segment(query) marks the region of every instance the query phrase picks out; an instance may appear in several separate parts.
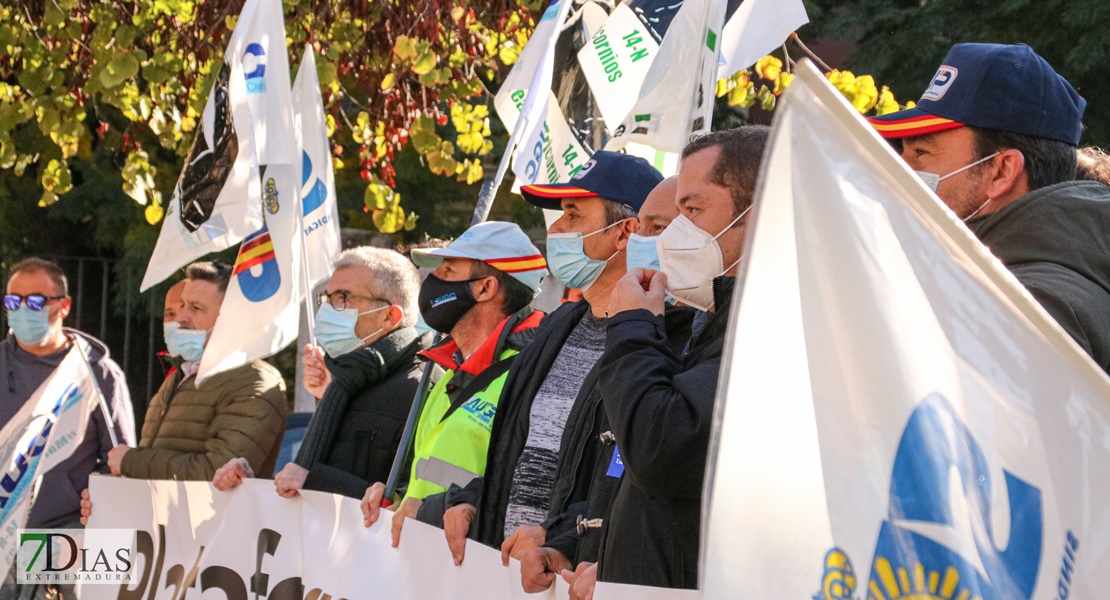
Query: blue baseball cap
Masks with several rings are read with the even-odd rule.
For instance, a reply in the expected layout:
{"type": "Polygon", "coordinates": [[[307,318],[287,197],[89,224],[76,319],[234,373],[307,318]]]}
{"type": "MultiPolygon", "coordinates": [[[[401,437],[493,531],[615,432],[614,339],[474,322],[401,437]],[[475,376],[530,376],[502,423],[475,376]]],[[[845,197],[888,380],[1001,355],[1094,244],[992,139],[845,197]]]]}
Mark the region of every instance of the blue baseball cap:
{"type": "Polygon", "coordinates": [[[967,125],[1055,140],[1078,146],[1082,129],[1081,124],[1086,102],[1046,61],[1025,44],[1008,45],[977,43],[956,44],[949,52],[916,107],[867,119],[884,138],[896,139],[939,132],[967,125]]]}
{"type": "Polygon", "coordinates": [[[540,185],[523,185],[520,192],[528,202],[541,208],[561,211],[561,200],[573,198],[586,198],[598,196],[627,205],[639,211],[648,195],[663,179],[662,175],[643,158],[610,151],[597,151],[581,168],[568,183],[540,185]]]}

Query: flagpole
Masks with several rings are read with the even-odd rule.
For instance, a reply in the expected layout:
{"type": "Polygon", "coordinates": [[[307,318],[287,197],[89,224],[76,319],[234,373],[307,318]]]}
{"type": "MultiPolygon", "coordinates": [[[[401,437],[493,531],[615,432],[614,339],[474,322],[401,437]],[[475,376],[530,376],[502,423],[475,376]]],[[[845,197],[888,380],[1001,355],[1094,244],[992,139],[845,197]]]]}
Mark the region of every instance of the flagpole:
{"type": "Polygon", "coordinates": [[[556,43],[572,4],[573,0],[562,0],[563,4],[559,8],[556,18],[556,29],[548,40],[540,67],[533,76],[528,92],[516,123],[511,134],[494,180],[483,187],[472,219],[471,226],[481,223],[487,219],[497,192],[503,181],[516,147],[520,142],[520,138],[527,129],[529,122],[529,116],[538,97],[542,97],[542,102],[547,102],[550,92],[550,80],[544,90],[543,80],[545,72],[552,69],[551,61],[556,43]]]}

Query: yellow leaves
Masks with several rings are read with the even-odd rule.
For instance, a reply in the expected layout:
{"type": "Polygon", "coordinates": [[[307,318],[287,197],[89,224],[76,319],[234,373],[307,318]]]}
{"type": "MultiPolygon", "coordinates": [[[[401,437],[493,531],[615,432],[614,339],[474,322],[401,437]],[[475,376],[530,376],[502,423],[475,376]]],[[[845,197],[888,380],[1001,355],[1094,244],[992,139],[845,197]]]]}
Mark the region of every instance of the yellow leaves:
{"type": "Polygon", "coordinates": [[[507,42],[502,44],[498,52],[498,57],[504,65],[509,66],[513,65],[519,58],[522,48],[511,42],[507,42]]]}
{"type": "Polygon", "coordinates": [[[39,179],[44,189],[44,193],[39,205],[45,207],[56,201],[58,196],[72,190],[72,175],[66,162],[51,159],[43,170],[39,179]]]}
{"type": "Polygon", "coordinates": [[[156,225],[161,221],[164,216],[164,210],[160,203],[150,203],[144,211],[144,215],[147,221],[150,225],[156,225]]]}
{"type": "Polygon", "coordinates": [[[435,124],[432,119],[425,115],[420,115],[409,129],[409,140],[415,150],[420,154],[427,154],[440,148],[441,139],[435,132],[435,124]]]}
{"type": "Polygon", "coordinates": [[[898,111],[899,110],[899,106],[892,93],[887,86],[883,86],[880,92],[878,100],[875,107],[876,115],[883,115],[898,111]]]}
{"type": "Polygon", "coordinates": [[[484,155],[492,149],[492,142],[487,139],[490,134],[489,125],[489,111],[486,105],[472,105],[460,102],[454,104],[451,109],[451,121],[458,134],[456,140],[458,147],[463,153],[484,155]]]}
{"type": "Polygon", "coordinates": [[[376,177],[372,177],[364,195],[364,203],[367,209],[372,211],[371,215],[374,225],[382,232],[388,234],[397,233],[406,228],[411,220],[411,226],[408,230],[415,227],[416,218],[411,215],[407,216],[401,205],[401,195],[390,188],[376,177]]]}
{"type": "Polygon", "coordinates": [[[774,95],[781,95],[789,86],[794,79],[794,75],[790,73],[782,72],[775,80],[773,92],[774,95]]]}
{"type": "Polygon", "coordinates": [[[876,86],[874,80],[870,75],[856,76],[849,71],[834,70],[826,75],[829,80],[849,101],[858,112],[865,114],[879,102],[879,91],[876,86]]]}
{"type": "Polygon", "coordinates": [[[783,64],[781,60],[773,56],[769,55],[757,61],[755,66],[756,72],[761,78],[772,80],[776,80],[781,72],[783,64]]]}
{"type": "Polygon", "coordinates": [[[402,35],[397,38],[394,45],[393,52],[400,60],[408,60],[417,56],[417,50],[416,41],[412,38],[402,35]]]}
{"type": "Polygon", "coordinates": [[[386,91],[392,88],[395,82],[395,78],[393,73],[389,73],[384,76],[380,85],[381,90],[386,91]]]}
{"type": "Polygon", "coordinates": [[[436,175],[445,176],[452,176],[456,174],[459,164],[453,159],[454,149],[453,145],[448,142],[444,142],[437,150],[430,152],[425,155],[429,170],[436,175]]]}
{"type": "Polygon", "coordinates": [[[484,170],[479,160],[466,159],[456,167],[457,179],[460,182],[464,182],[470,186],[482,180],[484,174],[484,170]]]}
{"type": "Polygon", "coordinates": [[[413,61],[411,68],[414,73],[418,75],[423,75],[432,71],[438,63],[438,56],[432,51],[430,43],[421,40],[418,47],[417,53],[413,61]]]}

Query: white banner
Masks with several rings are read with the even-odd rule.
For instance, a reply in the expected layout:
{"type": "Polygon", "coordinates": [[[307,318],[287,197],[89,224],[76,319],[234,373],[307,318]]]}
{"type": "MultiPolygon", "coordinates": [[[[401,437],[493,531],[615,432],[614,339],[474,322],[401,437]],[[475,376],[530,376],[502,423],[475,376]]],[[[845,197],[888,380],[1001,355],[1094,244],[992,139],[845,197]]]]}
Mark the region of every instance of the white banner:
{"type": "Polygon", "coordinates": [[[766,55],[779,48],[795,30],[809,22],[802,0],[744,0],[735,13],[724,26],[720,62],[717,77],[721,79],[728,78],[739,71],[750,67],[766,55]]]}
{"type": "Polygon", "coordinates": [[[647,145],[666,152],[680,153],[692,134],[710,130],[722,29],[727,3],[710,0],[686,0],[674,17],[638,92],[635,102],[627,116],[614,129],[605,150],[619,150],[631,142],[647,145]]]}
{"type": "Polygon", "coordinates": [[[272,355],[297,339],[300,303],[304,296],[302,246],[307,241],[310,285],[314,285],[328,278],[340,247],[335,190],[314,56],[308,47],[297,77],[291,110],[300,129],[295,137],[299,148],[300,140],[306,140],[302,163],[268,166],[265,175],[264,205],[265,225],[242,242],[220,313],[204,353],[197,376],[198,385],[208,377],[272,355]]]}
{"type": "MultiPolygon", "coordinates": [[[[81,591],[83,600],[141,598],[149,600],[171,600],[195,594],[203,598],[324,598],[412,600],[443,599],[476,600],[551,600],[568,597],[568,586],[558,577],[554,588],[539,594],[525,594],[521,586],[518,561],[503,567],[499,551],[468,540],[464,565],[455,567],[442,530],[406,520],[399,548],[391,548],[391,512],[383,510],[380,521],[366,530],[358,500],[316,492],[305,492],[291,500],[278,497],[271,481],[249,480],[231,492],[219,492],[205,482],[147,481],[94,476],[89,483],[94,509],[88,528],[137,528],[137,582],[126,587],[90,586],[81,591]]],[[[638,598],[635,586],[598,586],[615,600],[638,598]]]]}
{"type": "Polygon", "coordinates": [[[1110,380],[810,64],[804,62],[778,109],[748,237],[741,292],[729,336],[712,454],[716,472],[707,483],[703,578],[705,597],[724,597],[742,589],[751,598],[923,598],[1001,600],[1105,597],[1110,561],[1110,380]]]}
{"type": "Polygon", "coordinates": [[[18,548],[17,533],[25,524],[43,475],[71,456],[84,439],[91,413],[100,403],[98,388],[79,345],[74,345],[56,369],[0,431],[0,456],[4,460],[0,474],[0,568],[7,574],[14,561],[18,548]]]}
{"type": "Polygon", "coordinates": [[[227,63],[241,70],[245,79],[245,97],[251,113],[254,144],[258,165],[291,164],[297,156],[294,152],[294,130],[291,112],[290,73],[282,4],[281,0],[246,0],[225,53],[227,63]]]}
{"type": "Polygon", "coordinates": [[[604,25],[597,30],[579,52],[577,57],[606,123],[621,123],[636,102],[636,95],[628,92],[639,89],[659,49],[659,45],[641,20],[625,2],[618,5],[608,17],[604,25]]]}

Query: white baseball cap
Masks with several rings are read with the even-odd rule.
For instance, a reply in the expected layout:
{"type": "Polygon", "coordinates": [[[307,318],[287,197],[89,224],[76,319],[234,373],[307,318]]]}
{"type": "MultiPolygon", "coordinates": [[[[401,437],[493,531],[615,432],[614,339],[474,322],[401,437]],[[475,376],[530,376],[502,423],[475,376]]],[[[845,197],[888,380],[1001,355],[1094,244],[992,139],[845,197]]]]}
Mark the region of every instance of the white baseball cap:
{"type": "Polygon", "coordinates": [[[479,260],[513,277],[535,292],[539,291],[541,281],[548,273],[546,262],[541,253],[519,226],[513,223],[494,221],[489,221],[472,226],[445,248],[431,249],[413,249],[411,253],[413,262],[419,267],[437,269],[445,258],[455,258],[479,260]]]}

